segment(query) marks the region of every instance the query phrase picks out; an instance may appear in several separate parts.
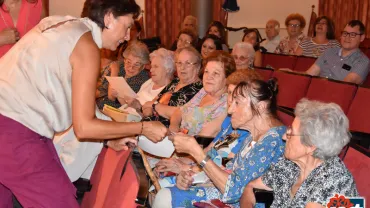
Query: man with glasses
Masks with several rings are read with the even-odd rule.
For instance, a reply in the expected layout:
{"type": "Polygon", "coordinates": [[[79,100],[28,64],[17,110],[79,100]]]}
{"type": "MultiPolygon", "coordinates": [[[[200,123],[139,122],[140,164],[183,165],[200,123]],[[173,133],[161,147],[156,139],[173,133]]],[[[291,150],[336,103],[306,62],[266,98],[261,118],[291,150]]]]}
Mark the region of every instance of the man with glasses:
{"type": "Polygon", "coordinates": [[[359,48],[360,43],[365,39],[365,26],[361,21],[357,20],[351,20],[344,29],[341,34],[341,48],[330,48],[325,51],[310,68],[306,72],[306,74],[317,76],[325,77],[337,80],[359,84],[363,83],[367,76],[369,71],[369,59],[362,52],[359,48]]]}

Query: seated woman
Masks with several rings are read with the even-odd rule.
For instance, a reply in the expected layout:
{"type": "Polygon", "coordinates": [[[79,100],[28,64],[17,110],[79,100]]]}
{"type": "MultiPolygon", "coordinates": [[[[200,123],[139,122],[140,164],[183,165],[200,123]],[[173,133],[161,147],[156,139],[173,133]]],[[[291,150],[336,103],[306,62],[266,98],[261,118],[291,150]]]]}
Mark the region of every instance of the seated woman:
{"type": "Polygon", "coordinates": [[[206,35],[202,40],[200,51],[202,56],[203,61],[204,60],[213,52],[217,50],[222,50],[222,44],[221,39],[214,35],[210,34],[208,35],[206,35]]]}
{"type": "Polygon", "coordinates": [[[178,78],[176,78],[159,93],[157,97],[153,99],[153,101],[146,102],[142,107],[143,115],[145,116],[144,121],[159,121],[167,127],[169,127],[170,123],[169,119],[176,110],[177,108],[182,106],[194,97],[203,87],[202,82],[198,76],[201,66],[201,56],[195,48],[191,47],[186,47],[178,50],[178,57],[176,61],[177,72],[178,78]]]}
{"type": "Polygon", "coordinates": [[[302,99],[297,105],[295,111],[296,116],[291,127],[287,131],[283,138],[286,142],[286,148],[284,154],[285,158],[280,161],[260,177],[249,183],[245,189],[240,203],[245,207],[254,207],[255,199],[253,192],[253,188],[268,190],[274,191],[274,200],[271,207],[304,207],[308,208],[319,207],[324,207],[335,194],[345,195],[347,197],[351,197],[358,196],[358,194],[354,180],[351,174],[337,155],[341,152],[342,148],[350,141],[348,118],[337,104],[331,103],[327,104],[316,101],[310,101],[306,99],[302,99]]]}
{"type": "Polygon", "coordinates": [[[155,208],[159,207],[164,208],[171,207],[192,207],[192,202],[197,201],[215,199],[222,199],[225,203],[237,204],[245,186],[251,181],[263,174],[269,167],[271,163],[276,163],[284,151],[284,143],[281,139],[286,129],[277,118],[276,113],[277,106],[276,102],[277,84],[275,78],[267,82],[256,80],[247,83],[243,82],[236,87],[233,93],[233,100],[228,110],[231,115],[231,121],[233,128],[245,129],[251,133],[244,142],[243,146],[234,159],[226,164],[226,170],[221,168],[211,160],[210,156],[206,154],[193,137],[182,134],[175,134],[172,139],[177,152],[186,153],[192,156],[205,172],[212,182],[212,186],[203,186],[191,187],[193,180],[192,175],[195,173],[191,170],[183,171],[176,177],[176,187],[161,189],[156,196],[153,206],[155,208]]]}
{"type": "Polygon", "coordinates": [[[260,50],[260,43],[262,40],[258,30],[256,29],[246,29],[244,32],[244,37],[243,35],[242,41],[245,42],[252,44],[253,47],[255,51],[253,66],[260,67],[262,66],[262,54],[260,50]]]}
{"type": "Polygon", "coordinates": [[[314,24],[314,31],[313,38],[308,38],[302,41],[299,45],[299,46],[295,52],[296,55],[300,55],[312,57],[319,57],[327,48],[340,47],[341,47],[340,43],[335,39],[335,29],[333,21],[329,18],[325,16],[320,16],[322,17],[317,18],[314,24]]]}
{"type": "Polygon", "coordinates": [[[213,21],[209,26],[206,33],[207,35],[211,35],[211,34],[216,36],[221,39],[222,43],[222,50],[226,51],[224,52],[229,52],[229,48],[227,44],[226,43],[226,34],[224,25],[221,22],[217,21],[213,21]]]}
{"type": "Polygon", "coordinates": [[[134,99],[127,97],[122,98],[118,97],[118,100],[122,105],[127,104],[131,107],[135,108],[135,109],[140,111],[142,107],[145,103],[153,100],[173,79],[173,76],[175,69],[174,52],[163,48],[159,49],[154,51],[150,54],[151,68],[150,70],[151,74],[151,79],[147,80],[141,87],[137,95],[137,99],[134,99]]]}
{"type": "Polygon", "coordinates": [[[295,51],[296,51],[299,45],[306,37],[303,33],[303,30],[306,24],[306,20],[305,19],[302,15],[297,13],[293,13],[288,16],[285,21],[285,24],[287,28],[288,36],[287,36],[281,40],[278,46],[275,51],[275,53],[280,54],[291,55],[295,55],[295,51]]]}
{"type": "Polygon", "coordinates": [[[178,36],[177,39],[176,47],[174,51],[175,51],[182,48],[191,46],[195,48],[197,46],[198,42],[198,36],[195,30],[186,28],[180,31],[178,36]]]}
{"type": "Polygon", "coordinates": [[[243,42],[239,42],[234,45],[231,55],[233,56],[233,57],[235,61],[237,70],[246,69],[252,69],[253,67],[254,58],[255,54],[255,51],[253,47],[250,43],[243,42]]]}
{"type": "Polygon", "coordinates": [[[144,70],[145,65],[149,63],[149,52],[146,45],[143,43],[138,41],[132,43],[124,52],[124,61],[113,62],[102,70],[100,77],[98,81],[98,85],[96,93],[96,102],[100,110],[104,107],[104,103],[114,107],[119,108],[121,105],[117,99],[117,92],[109,86],[109,84],[105,76],[120,76],[124,77],[129,86],[131,87],[134,92],[138,92],[143,83],[150,79],[148,70],[144,70]]]}

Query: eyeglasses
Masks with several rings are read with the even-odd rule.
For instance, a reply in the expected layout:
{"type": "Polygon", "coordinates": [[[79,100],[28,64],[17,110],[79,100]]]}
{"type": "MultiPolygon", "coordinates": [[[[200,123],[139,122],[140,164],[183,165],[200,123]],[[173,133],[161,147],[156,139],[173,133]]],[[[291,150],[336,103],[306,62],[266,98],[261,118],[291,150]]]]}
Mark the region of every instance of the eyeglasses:
{"type": "Polygon", "coordinates": [[[295,28],[301,27],[300,26],[300,24],[288,24],[288,27],[295,28]]]}
{"type": "Polygon", "coordinates": [[[178,39],[178,42],[183,43],[190,45],[191,43],[191,42],[186,40],[180,39],[178,39]]]}
{"type": "Polygon", "coordinates": [[[176,62],[176,66],[177,68],[184,67],[186,69],[188,69],[192,67],[193,66],[197,65],[199,63],[195,62],[192,63],[187,61],[183,63],[181,62],[176,62]]]}
{"type": "Polygon", "coordinates": [[[358,34],[360,36],[364,34],[360,33],[357,33],[353,32],[342,31],[341,34],[343,37],[347,37],[349,35],[350,38],[355,38],[358,34]]]}
{"type": "Polygon", "coordinates": [[[286,134],[286,138],[289,139],[291,139],[291,137],[296,136],[304,136],[301,134],[293,134],[292,132],[292,128],[290,125],[287,129],[286,133],[284,134],[286,134]]]}
{"type": "Polygon", "coordinates": [[[236,55],[231,56],[233,57],[235,61],[238,60],[243,61],[241,62],[248,60],[248,57],[240,56],[239,57],[236,55]]]}
{"type": "Polygon", "coordinates": [[[143,64],[138,62],[137,62],[134,64],[132,64],[132,61],[126,58],[124,58],[124,63],[125,67],[132,67],[133,69],[137,69],[142,67],[143,64]]]}

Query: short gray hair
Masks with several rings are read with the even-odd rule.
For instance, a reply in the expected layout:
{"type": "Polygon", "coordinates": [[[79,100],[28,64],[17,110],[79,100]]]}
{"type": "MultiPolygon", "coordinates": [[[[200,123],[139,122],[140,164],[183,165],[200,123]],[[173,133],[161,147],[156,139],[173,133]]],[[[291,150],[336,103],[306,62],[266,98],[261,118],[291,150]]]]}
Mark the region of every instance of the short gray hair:
{"type": "Polygon", "coordinates": [[[175,59],[174,52],[163,48],[159,48],[158,50],[153,51],[150,55],[150,59],[151,61],[156,57],[160,58],[164,68],[165,68],[168,74],[173,74],[175,69],[175,59]]]}
{"type": "Polygon", "coordinates": [[[274,29],[277,31],[281,30],[280,29],[280,24],[278,20],[274,19],[269,19],[271,20],[268,20],[266,24],[270,22],[274,24],[275,25],[274,29]]]}
{"type": "Polygon", "coordinates": [[[243,50],[247,52],[249,61],[248,60],[249,64],[249,65],[253,66],[254,59],[255,53],[255,51],[252,44],[245,42],[238,42],[234,45],[233,50],[236,48],[243,50]]]}
{"type": "Polygon", "coordinates": [[[146,45],[142,42],[138,41],[135,41],[129,44],[129,45],[123,53],[122,55],[126,58],[130,55],[140,58],[142,64],[147,64],[150,62],[149,59],[149,51],[146,45]]]}
{"type": "Polygon", "coordinates": [[[308,146],[315,146],[316,148],[313,154],[314,157],[324,160],[328,159],[339,154],[344,146],[348,144],[350,140],[349,127],[349,121],[340,106],[334,103],[324,103],[317,101],[311,101],[305,98],[300,100],[295,109],[295,114],[300,120],[300,130],[302,135],[301,140],[302,144],[308,146]]]}
{"type": "Polygon", "coordinates": [[[182,48],[176,50],[175,55],[176,53],[177,59],[178,57],[178,56],[181,52],[186,51],[190,53],[191,55],[195,57],[196,61],[199,65],[200,67],[201,65],[202,59],[201,55],[194,47],[190,46],[182,48]]]}

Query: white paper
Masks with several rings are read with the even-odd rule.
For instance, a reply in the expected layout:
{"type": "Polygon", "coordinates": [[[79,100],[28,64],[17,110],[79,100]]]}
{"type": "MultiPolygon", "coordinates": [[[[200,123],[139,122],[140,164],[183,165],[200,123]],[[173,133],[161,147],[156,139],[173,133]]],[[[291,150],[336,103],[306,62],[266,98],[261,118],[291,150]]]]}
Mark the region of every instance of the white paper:
{"type": "Polygon", "coordinates": [[[118,96],[123,98],[125,96],[135,98],[137,98],[137,95],[131,88],[127,83],[125,79],[122,77],[114,77],[106,76],[106,78],[113,89],[114,89],[118,92],[118,96]]]}
{"type": "Polygon", "coordinates": [[[118,109],[121,110],[123,112],[128,113],[128,114],[136,116],[140,118],[141,119],[136,122],[142,121],[141,120],[142,118],[135,109],[131,107],[127,107],[127,104],[123,105],[118,109]]]}
{"type": "Polygon", "coordinates": [[[206,183],[209,179],[207,175],[204,171],[198,173],[194,175],[193,176],[193,184],[195,184],[206,183]]]}
{"type": "Polygon", "coordinates": [[[166,136],[161,142],[155,143],[153,142],[144,136],[140,136],[139,139],[138,146],[144,151],[153,155],[161,157],[169,158],[173,153],[175,149],[173,144],[166,136]]]}

